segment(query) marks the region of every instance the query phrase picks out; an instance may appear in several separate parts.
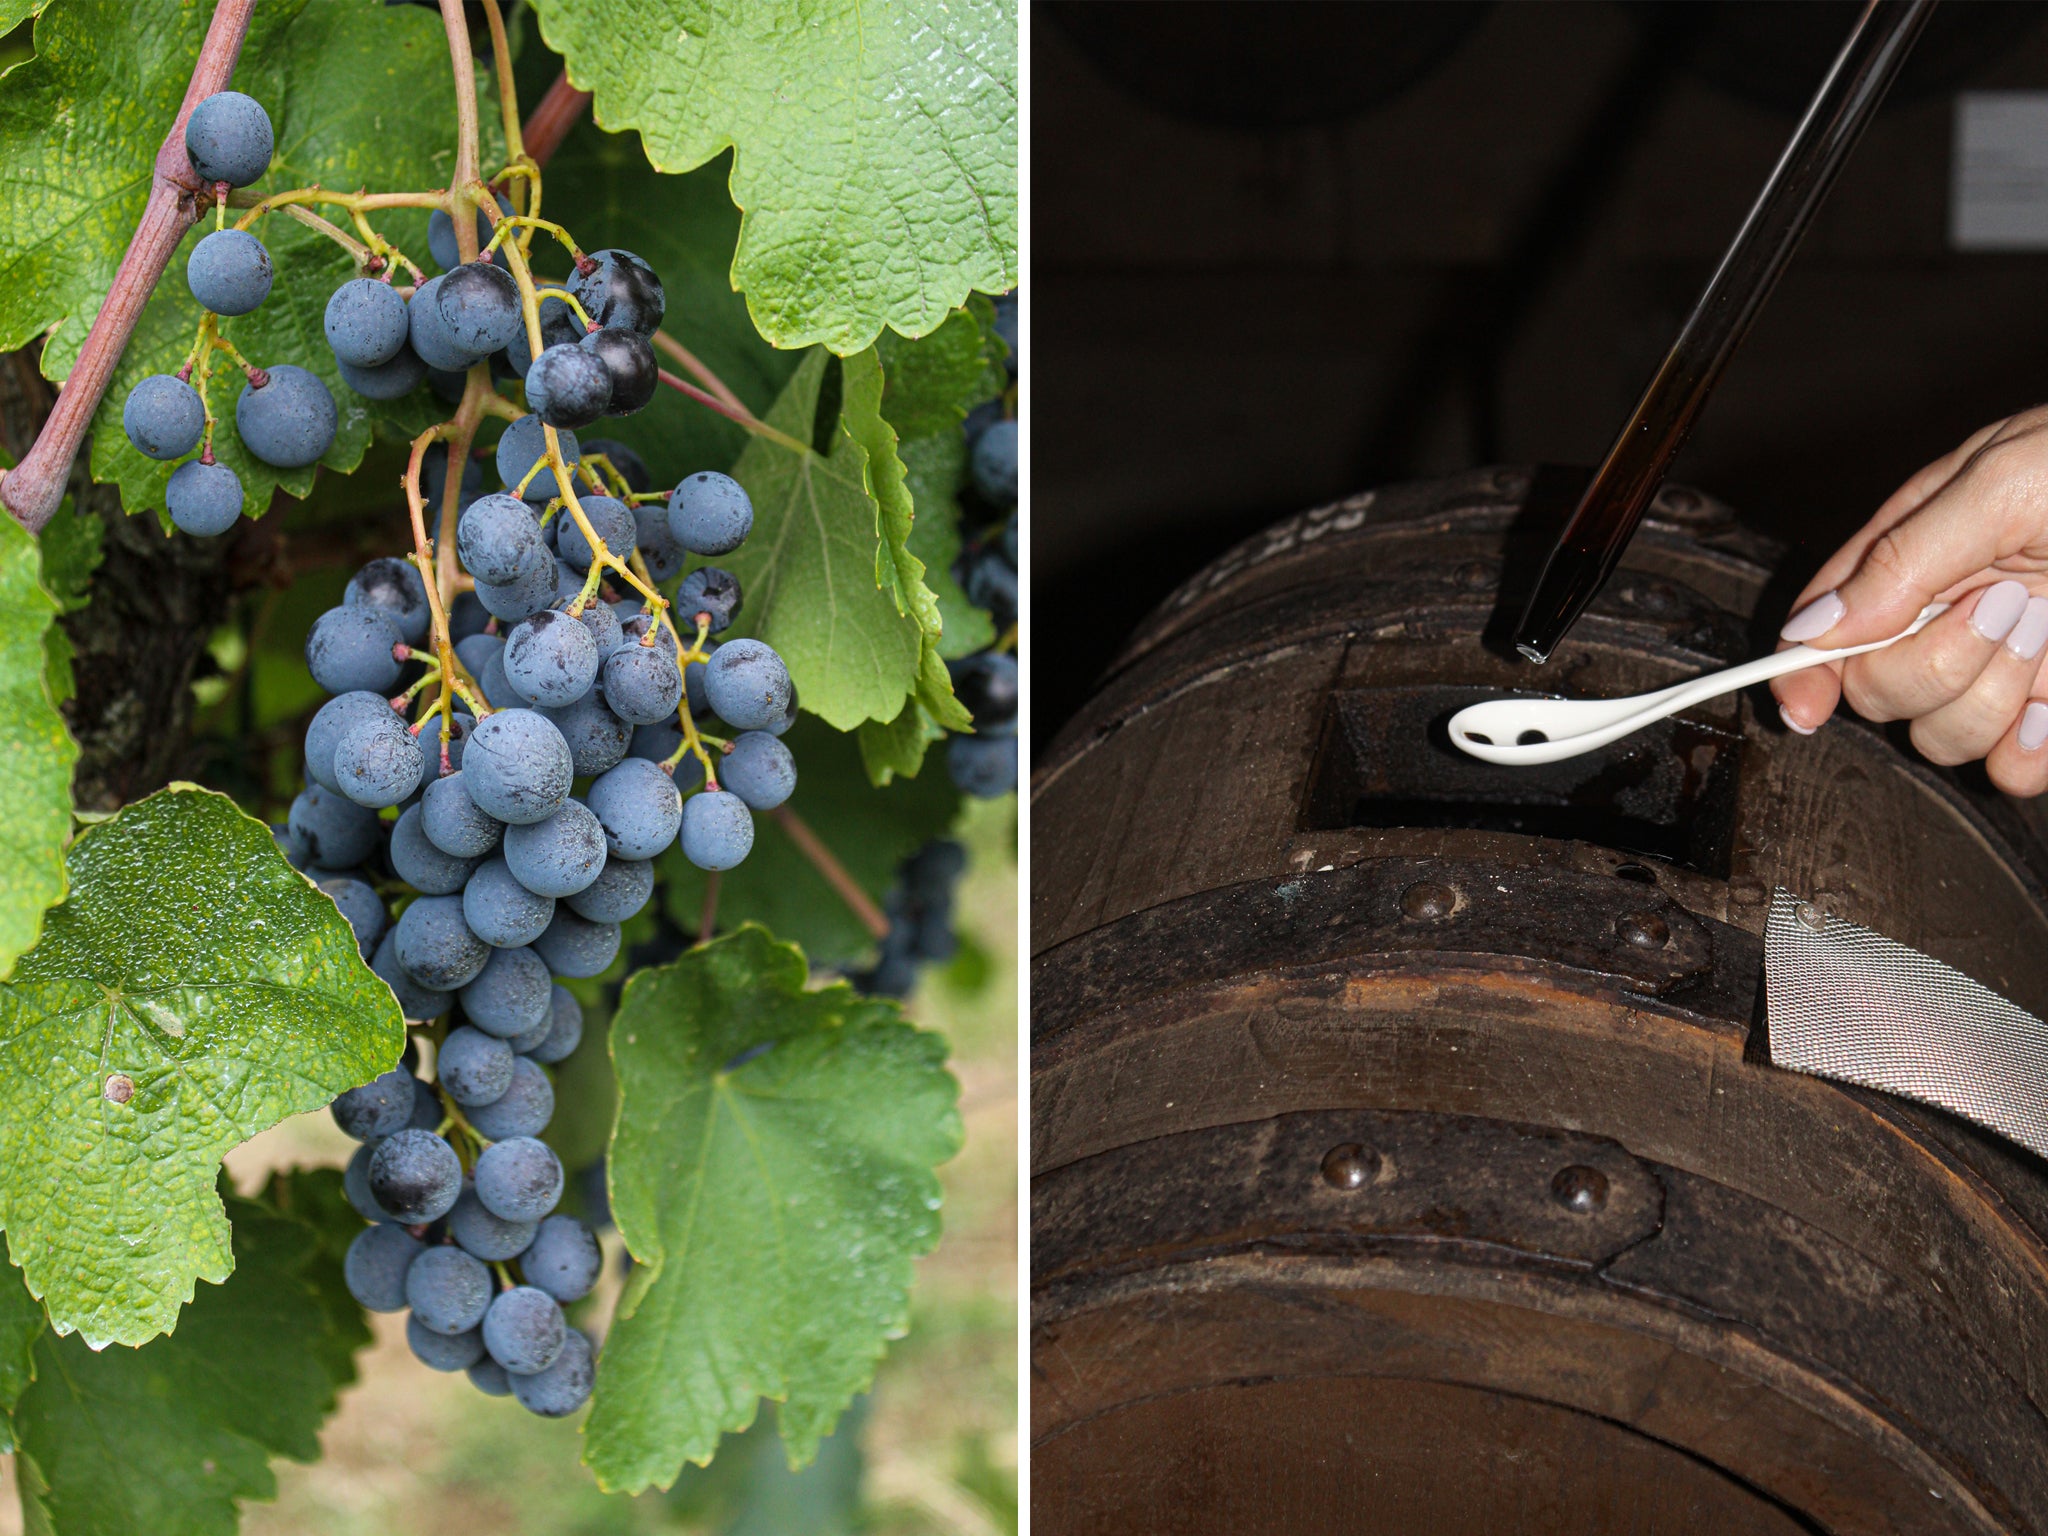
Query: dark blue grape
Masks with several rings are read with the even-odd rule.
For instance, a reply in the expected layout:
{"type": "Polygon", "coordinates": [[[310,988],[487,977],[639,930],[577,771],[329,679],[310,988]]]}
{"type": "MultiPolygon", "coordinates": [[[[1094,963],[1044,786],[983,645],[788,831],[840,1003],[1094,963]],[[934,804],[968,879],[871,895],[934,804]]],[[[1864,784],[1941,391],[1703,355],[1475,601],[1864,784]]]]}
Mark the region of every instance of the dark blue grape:
{"type": "Polygon", "coordinates": [[[334,445],[339,419],[332,395],[319,377],[295,365],[281,364],[268,370],[268,381],[261,386],[245,384],[236,401],[236,432],[252,455],[264,463],[279,468],[303,468],[317,463],[334,445]]]}
{"type": "Polygon", "coordinates": [[[495,634],[478,631],[457,639],[454,647],[457,656],[472,677],[480,678],[489,659],[502,650],[503,639],[495,634]]]}
{"type": "Polygon", "coordinates": [[[351,724],[336,743],[333,760],[333,773],[342,793],[356,804],[375,810],[397,804],[415,792],[421,781],[424,763],[419,741],[395,714],[387,710],[382,717],[367,717],[351,724]]]}
{"type": "Polygon", "coordinates": [[[588,807],[600,826],[604,842],[611,853],[628,860],[651,860],[675,841],[681,818],[681,800],[673,780],[653,761],[631,756],[592,782],[585,796],[588,807]]]}
{"type": "Polygon", "coordinates": [[[684,692],[682,678],[677,669],[675,654],[670,645],[658,642],[654,645],[623,644],[604,660],[601,675],[607,704],[622,720],[635,725],[649,725],[676,717],[684,692]]]}
{"type": "Polygon", "coordinates": [[[197,178],[204,184],[226,183],[230,187],[246,187],[262,177],[268,169],[274,149],[273,129],[265,109],[254,99],[237,91],[220,91],[200,101],[186,121],[185,148],[197,178]]]}
{"type": "Polygon", "coordinates": [[[1014,734],[996,736],[955,736],[949,741],[947,762],[950,778],[961,791],[978,798],[997,798],[1016,789],[1019,771],[1018,744],[1014,734]]]}
{"type": "Polygon", "coordinates": [[[638,913],[651,897],[654,879],[652,862],[613,856],[607,860],[597,880],[584,890],[566,899],[570,908],[576,914],[594,922],[614,924],[623,923],[638,913]]]}
{"type": "Polygon", "coordinates": [[[487,1396],[504,1397],[512,1395],[511,1379],[501,1366],[487,1355],[468,1368],[467,1375],[472,1384],[487,1396]]]}
{"type": "Polygon", "coordinates": [[[371,1156],[367,1175],[370,1191],[377,1204],[403,1223],[414,1224],[434,1221],[451,1209],[463,1183],[461,1165],[452,1147],[434,1132],[408,1127],[381,1141],[371,1156]]]}
{"type": "Polygon", "coordinates": [[[449,615],[450,637],[458,643],[473,636],[482,634],[491,617],[473,591],[465,591],[457,594],[449,615]]]}
{"type": "MultiPolygon", "coordinates": [[[[504,1220],[537,1222],[552,1211],[563,1189],[563,1171],[555,1152],[544,1143],[532,1137],[518,1137],[495,1142],[478,1157],[474,1173],[476,1194],[487,1209],[504,1220]]],[[[392,1208],[375,1182],[375,1161],[373,1157],[372,1186],[382,1204],[392,1208]]]]}
{"type": "Polygon", "coordinates": [[[679,841],[686,858],[701,869],[720,871],[738,866],[751,850],[754,833],[751,815],[745,803],[736,794],[706,789],[684,801],[679,841]]]}
{"type": "Polygon", "coordinates": [[[755,512],[747,492],[731,477],[707,470],[687,477],[675,489],[668,504],[671,533],[683,547],[699,555],[723,555],[739,547],[751,532],[755,512]]]}
{"type": "Polygon", "coordinates": [[[483,969],[494,951],[470,930],[463,919],[461,899],[451,896],[423,896],[407,907],[394,930],[396,960],[410,976],[424,986],[437,991],[455,991],[472,981],[483,969]]]}
{"type": "Polygon", "coordinates": [[[1007,419],[995,424],[982,433],[973,450],[971,472],[975,487],[988,501],[999,506],[1014,505],[1018,498],[1018,465],[1019,451],[1018,424],[1015,419],[1007,419]]]}
{"type": "Polygon", "coordinates": [[[459,265],[439,279],[434,301],[437,316],[454,347],[480,358],[504,348],[522,328],[520,292],[512,276],[494,263],[470,262],[459,265]]]}
{"type": "Polygon", "coordinates": [[[339,870],[351,869],[363,863],[378,846],[381,828],[375,813],[316,783],[295,797],[288,815],[287,835],[295,851],[302,855],[307,865],[339,870]]]}
{"type": "Polygon", "coordinates": [[[1013,564],[996,549],[984,550],[969,567],[964,586],[969,601],[975,606],[989,609],[999,625],[1006,625],[1014,620],[1017,610],[1017,574],[1013,564]]]}
{"type": "Polygon", "coordinates": [[[470,1369],[485,1357],[481,1331],[477,1327],[451,1336],[429,1330],[415,1314],[407,1319],[407,1341],[416,1358],[433,1370],[450,1373],[470,1369]]]}
{"type": "Polygon", "coordinates": [[[451,406],[458,406],[465,396],[467,385],[467,370],[445,370],[428,366],[427,375],[429,386],[438,399],[451,406]]]}
{"type": "Polygon", "coordinates": [[[397,961],[395,928],[386,933],[371,960],[371,969],[393,992],[406,1019],[417,1022],[427,1022],[445,1013],[454,1001],[452,992],[425,987],[413,979],[397,961]]]}
{"type": "Polygon", "coordinates": [[[367,399],[385,402],[401,399],[413,392],[427,375],[426,365],[410,347],[406,346],[393,358],[382,364],[366,368],[338,360],[337,367],[345,384],[355,393],[367,399]]]}
{"type": "Polygon", "coordinates": [[[782,721],[791,701],[791,680],[783,660],[766,644],[753,638],[724,643],[707,663],[704,683],[707,701],[718,716],[742,731],[767,729],[782,721]]]}
{"type": "Polygon", "coordinates": [[[566,1215],[551,1215],[539,1224],[520,1263],[526,1283],[566,1305],[590,1293],[602,1271],[602,1250],[594,1233],[581,1221],[566,1215]]]}
{"type": "Polygon", "coordinates": [[[769,811],[789,799],[798,780],[793,755],[787,746],[774,735],[759,730],[740,734],[717,768],[720,782],[755,811],[769,811]]]}
{"type": "Polygon", "coordinates": [[[563,709],[585,696],[596,679],[600,658],[596,641],[588,626],[558,610],[544,609],[514,626],[507,636],[501,664],[508,684],[526,703],[563,709]]]}
{"type": "Polygon", "coordinates": [[[585,573],[558,559],[556,563],[557,583],[554,596],[555,606],[559,606],[565,601],[576,599],[580,594],[585,581],[585,573]]]}
{"type": "MultiPolygon", "coordinates": [[[[674,716],[662,721],[633,728],[629,756],[661,763],[674,756],[683,743],[682,731],[674,716]]],[[[696,761],[692,755],[683,759],[676,770],[680,776],[696,761]]],[[[685,787],[678,781],[678,789],[685,787]]]]}
{"type": "Polygon", "coordinates": [[[1020,363],[1017,295],[1014,291],[997,297],[993,302],[995,332],[1004,341],[1007,351],[1005,364],[1010,377],[1017,378],[1020,363]]]}
{"type": "Polygon", "coordinates": [[[464,566],[477,580],[502,585],[515,581],[548,558],[540,528],[527,504],[503,492],[478,497],[461,515],[457,529],[457,552],[464,566]]]}
{"type": "Polygon", "coordinates": [[[406,643],[417,647],[426,643],[432,615],[427,594],[417,567],[409,560],[385,556],[368,563],[352,577],[345,590],[344,603],[379,608],[393,619],[406,643]]]}
{"type": "Polygon", "coordinates": [[[397,625],[388,613],[372,607],[346,604],[323,613],[310,629],[305,649],[307,666],[317,684],[332,695],[360,691],[384,694],[396,683],[402,665],[391,652],[403,639],[397,625]]]}
{"type": "Polygon", "coordinates": [[[223,227],[205,235],[194,248],[187,265],[188,288],[203,308],[226,317],[246,315],[260,306],[272,288],[273,270],[269,253],[256,237],[244,230],[223,227]]]}
{"type": "Polygon", "coordinates": [[[432,1246],[414,1260],[406,1276],[406,1297],[415,1321],[430,1332],[454,1336],[478,1327],[492,1303],[492,1278],[486,1266],[474,1256],[453,1245],[432,1246]]]}
{"type": "Polygon", "coordinates": [[[399,1225],[381,1224],[368,1227],[352,1240],[344,1259],[344,1279],[351,1296],[369,1311],[391,1313],[406,1307],[405,1281],[410,1267],[424,1251],[424,1245],[399,1225]]]}
{"type": "Polygon", "coordinates": [[[415,1078],[414,1086],[415,1108],[410,1124],[417,1129],[437,1130],[445,1116],[445,1109],[437,1092],[431,1085],[415,1078]]]}
{"type": "MultiPolygon", "coordinates": [[[[499,440],[496,451],[496,467],[506,492],[523,495],[524,500],[543,504],[561,494],[552,467],[542,467],[522,493],[517,490],[524,479],[545,456],[546,448],[543,424],[537,415],[527,414],[511,423],[499,440]]],[[[564,463],[572,467],[580,462],[580,449],[572,432],[559,432],[558,444],[564,463]]]]}
{"type": "MultiPolygon", "coordinates": [[[[429,214],[428,235],[429,252],[435,262],[445,270],[456,268],[461,262],[455,227],[452,219],[444,210],[436,209],[429,214]]],[[[493,232],[491,222],[479,209],[475,214],[479,250],[490,241],[493,232]]],[[[510,216],[514,211],[510,200],[502,194],[494,194],[501,214],[510,216]]],[[[504,265],[506,260],[501,249],[492,256],[498,264],[504,265]]]]}
{"type": "Polygon", "coordinates": [[[336,1125],[351,1138],[365,1142],[390,1136],[408,1124],[413,1106],[412,1074],[401,1067],[382,1074],[366,1084],[347,1090],[333,1100],[330,1109],[336,1125]]]}
{"type": "Polygon", "coordinates": [[[547,928],[555,913],[554,898],[534,895],[515,879],[502,855],[485,860],[473,874],[463,893],[463,910],[470,928],[488,943],[497,948],[519,948],[533,943],[547,928]]]}
{"type": "Polygon", "coordinates": [[[620,926],[616,923],[591,921],[580,916],[565,904],[559,904],[547,929],[533,942],[533,947],[555,975],[579,979],[595,977],[608,968],[617,955],[621,940],[620,926]]]}
{"type": "Polygon", "coordinates": [[[554,815],[539,822],[508,826],[503,843],[503,855],[515,879],[535,894],[558,898],[574,895],[594,882],[603,866],[607,850],[605,830],[588,806],[574,798],[566,800],[554,815]]]}
{"type": "Polygon", "coordinates": [[[437,276],[418,286],[408,304],[410,346],[429,368],[459,375],[483,356],[460,345],[441,316],[437,302],[441,285],[447,281],[446,276],[437,276]]]}
{"type": "Polygon", "coordinates": [[[162,461],[180,458],[198,446],[205,424],[205,408],[197,393],[186,381],[171,375],[159,374],[145,377],[129,393],[123,407],[123,426],[130,443],[149,458],[162,461]]]}
{"type": "MultiPolygon", "coordinates": [[[[422,487],[427,504],[439,508],[446,487],[447,465],[447,447],[445,443],[435,443],[428,448],[424,457],[422,471],[422,487]]],[[[475,457],[465,457],[458,496],[460,506],[465,507],[484,493],[483,467],[475,457]]]]}
{"type": "Polygon", "coordinates": [[[517,1257],[529,1247],[538,1229],[535,1223],[506,1221],[489,1212],[476,1197],[473,1187],[466,1186],[448,1217],[448,1233],[464,1251],[486,1263],[501,1262],[517,1257]]]}
{"type": "Polygon", "coordinates": [[[548,1125],[554,1110],[554,1090],[545,1072],[527,1057],[522,1055],[515,1058],[512,1078],[506,1092],[488,1105],[479,1107],[467,1114],[472,1128],[485,1140],[496,1141],[525,1136],[538,1136],[548,1125]]]}
{"type": "Polygon", "coordinates": [[[660,326],[665,312],[665,291],[656,273],[640,258],[625,250],[607,249],[589,253],[593,266],[587,271],[577,271],[567,286],[589,317],[605,328],[622,327],[649,338],[660,326]]]}
{"type": "MultiPolygon", "coordinates": [[[[499,845],[504,825],[480,810],[470,798],[460,769],[428,786],[421,800],[419,828],[425,840],[446,856],[467,862],[483,858],[499,845]]],[[[471,863],[464,882],[475,872],[471,863]]]]}
{"type": "Polygon", "coordinates": [[[356,1148],[344,1170],[344,1192],[351,1206],[367,1221],[375,1223],[393,1223],[396,1219],[376,1204],[367,1184],[367,1170],[369,1161],[375,1150],[375,1143],[364,1143],[356,1148]]]}
{"type": "Polygon", "coordinates": [[[491,1104],[503,1096],[512,1083],[514,1055],[504,1039],[467,1025],[452,1030],[443,1042],[436,1058],[436,1078],[446,1096],[467,1109],[491,1104]]]}
{"type": "Polygon", "coordinates": [[[504,1039],[529,1031],[549,1015],[551,978],[542,957],[529,947],[492,948],[487,965],[460,992],[464,1013],[478,1029],[504,1039]]]}
{"type": "Polygon", "coordinates": [[[568,1327],[562,1349],[548,1368],[532,1375],[507,1374],[512,1392],[523,1407],[540,1417],[561,1418],[573,1413],[589,1399],[594,1385],[594,1353],[588,1337],[579,1330],[568,1327]]]}
{"type": "Polygon", "coordinates": [[[226,532],[240,517],[245,496],[238,476],[224,464],[191,460],[177,467],[167,484],[165,507],[175,527],[193,536],[210,537],[226,532]]]}
{"type": "Polygon", "coordinates": [[[602,414],[620,416],[636,413],[651,402],[659,383],[659,370],[652,346],[644,336],[632,330],[613,327],[585,334],[578,345],[599,360],[608,377],[608,402],[602,414]]]}
{"type": "Polygon", "coordinates": [[[531,1286],[517,1286],[499,1295],[491,1304],[482,1326],[487,1352],[515,1378],[534,1375],[550,1366],[563,1350],[567,1328],[558,1302],[545,1292],[531,1286]]]}
{"type": "Polygon", "coordinates": [[[362,959],[368,962],[388,923],[388,915],[381,899],[370,884],[349,876],[333,876],[317,882],[319,889],[333,900],[355,935],[362,959]]]}
{"type": "Polygon", "coordinates": [[[672,533],[665,508],[657,503],[636,503],[633,509],[636,526],[635,542],[656,584],[665,584],[681,572],[689,556],[672,533]]]}
{"type": "Polygon", "coordinates": [[[570,752],[559,730],[546,718],[530,710],[503,709],[478,724],[465,752],[465,785],[472,799],[488,814],[511,826],[539,822],[554,814],[568,798],[573,776],[570,752]]]}
{"type": "Polygon", "coordinates": [[[675,610],[686,634],[702,619],[708,625],[708,634],[718,634],[728,628],[741,610],[743,598],[740,583],[731,573],[716,567],[706,566],[690,572],[677,589],[675,610]]]}
{"type": "MultiPolygon", "coordinates": [[[[637,523],[630,509],[616,498],[586,494],[580,498],[582,509],[592,528],[605,543],[610,553],[622,560],[629,558],[635,546],[637,523]]],[[[587,571],[595,558],[595,552],[577,522],[565,511],[558,515],[558,553],[575,571],[587,571]]]]}
{"type": "Polygon", "coordinates": [[[535,1061],[547,1064],[560,1062],[572,1054],[580,1043],[583,1031],[583,1016],[581,1006],[569,991],[558,983],[552,986],[549,1028],[546,1038],[527,1052],[535,1061]]]}
{"type": "Polygon", "coordinates": [[[970,452],[981,436],[987,429],[1003,419],[1005,407],[1002,398],[992,398],[973,408],[966,416],[962,425],[967,448],[970,452]]]}
{"type": "MultiPolygon", "coordinates": [[[[556,345],[578,341],[584,329],[566,302],[557,295],[540,299],[539,317],[543,350],[556,345]]],[[[515,374],[524,379],[530,370],[533,359],[526,330],[523,324],[506,349],[507,361],[515,374]]]]}
{"type": "Polygon", "coordinates": [[[552,1027],[552,1014],[531,1029],[508,1038],[507,1043],[516,1055],[529,1056],[533,1049],[543,1044],[552,1027]]]}
{"type": "Polygon", "coordinates": [[[593,688],[573,704],[561,709],[542,708],[538,711],[555,724],[569,747],[575,774],[580,777],[599,775],[614,767],[626,754],[634,728],[620,719],[610,708],[599,685],[593,688]]]}
{"type": "Polygon", "coordinates": [[[335,747],[341,736],[354,725],[364,720],[397,719],[383,694],[368,690],[357,690],[338,695],[321,706],[309,724],[305,739],[306,771],[313,781],[338,792],[340,787],[334,775],[333,762],[335,747]]]}
{"type": "Polygon", "coordinates": [[[611,402],[611,376],[601,358],[577,344],[564,343],[546,348],[534,361],[525,378],[528,407],[546,423],[561,429],[572,429],[590,424],[605,413],[611,402]]]}
{"type": "Polygon", "coordinates": [[[325,337],[338,362],[360,370],[375,369],[394,360],[408,346],[409,318],[405,299],[387,282],[369,278],[357,278],[345,283],[332,294],[324,311],[323,325],[325,337]]]}
{"type": "MultiPolygon", "coordinates": [[[[623,630],[619,619],[610,606],[594,599],[576,617],[589,631],[596,645],[600,660],[624,642],[623,630]]],[[[569,603],[557,603],[563,612],[567,612],[569,603]]]]}
{"type": "Polygon", "coordinates": [[[557,599],[557,564],[549,557],[541,560],[510,583],[498,584],[476,581],[475,592],[480,602],[487,611],[502,622],[518,622],[548,607],[557,599]]]}
{"type": "Polygon", "coordinates": [[[967,659],[948,663],[956,696],[972,717],[977,730],[985,733],[1014,723],[1019,705],[1019,673],[1014,657],[998,652],[983,652],[967,659]]]}

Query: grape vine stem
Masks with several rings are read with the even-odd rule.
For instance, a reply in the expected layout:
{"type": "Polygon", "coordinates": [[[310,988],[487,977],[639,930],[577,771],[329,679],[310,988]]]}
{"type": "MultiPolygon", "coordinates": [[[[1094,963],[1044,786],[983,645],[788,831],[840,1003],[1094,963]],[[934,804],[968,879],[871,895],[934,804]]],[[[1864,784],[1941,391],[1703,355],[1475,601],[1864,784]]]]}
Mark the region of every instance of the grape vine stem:
{"type": "Polygon", "coordinates": [[[890,927],[889,920],[811,828],[785,803],[771,812],[801,853],[818,871],[848,908],[878,941],[886,937],[890,927]]]}
{"type": "Polygon", "coordinates": [[[197,103],[229,86],[256,0],[218,0],[179,111],[157,153],[148,201],[112,283],[51,412],[20,464],[0,478],[0,503],[27,531],[38,534],[58,508],[77,451],[148,299],[187,230],[202,217],[213,201],[209,191],[199,185],[184,146],[185,124],[197,103]]]}

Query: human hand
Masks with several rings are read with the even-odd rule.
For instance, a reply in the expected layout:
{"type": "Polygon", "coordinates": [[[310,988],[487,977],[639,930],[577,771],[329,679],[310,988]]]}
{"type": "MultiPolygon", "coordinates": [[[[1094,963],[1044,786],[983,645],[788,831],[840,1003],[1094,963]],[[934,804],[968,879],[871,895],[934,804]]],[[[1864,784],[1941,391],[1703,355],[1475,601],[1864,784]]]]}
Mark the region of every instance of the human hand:
{"type": "Polygon", "coordinates": [[[2048,645],[2048,407],[2038,407],[1982,429],[1951,453],[1912,476],[1811,579],[1780,634],[1783,641],[1830,649],[1866,643],[1903,631],[1929,602],[1948,601],[1952,607],[1918,634],[1883,650],[1789,674],[1771,683],[1787,726],[1805,735],[1821,726],[1841,699],[1870,721],[1911,720],[1911,741],[1926,758],[1946,766],[1983,758],[1992,781],[2011,795],[2032,796],[2048,790],[2048,691],[2041,658],[2048,645]]]}

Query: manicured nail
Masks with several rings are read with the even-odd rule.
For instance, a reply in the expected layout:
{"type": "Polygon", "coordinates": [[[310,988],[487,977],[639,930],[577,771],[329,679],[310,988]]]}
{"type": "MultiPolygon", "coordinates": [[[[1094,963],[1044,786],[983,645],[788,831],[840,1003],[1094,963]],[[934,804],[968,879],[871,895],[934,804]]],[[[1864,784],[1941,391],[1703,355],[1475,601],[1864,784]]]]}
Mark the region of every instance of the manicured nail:
{"type": "Polygon", "coordinates": [[[1781,718],[1786,727],[1794,732],[1803,736],[1809,736],[1815,734],[1817,727],[1803,725],[1793,717],[1785,707],[1781,705],[1780,710],[1781,718]]]}
{"type": "Polygon", "coordinates": [[[1798,643],[1818,638],[1840,622],[1846,611],[1845,604],[1837,592],[1831,591],[1815,599],[1793,614],[1779,632],[1782,639],[1798,643]]]}
{"type": "Polygon", "coordinates": [[[2029,752],[2039,749],[2048,738],[2048,704],[2037,701],[2027,703],[2018,732],[2018,741],[2021,749],[2029,752]]]}
{"type": "Polygon", "coordinates": [[[2029,600],[2022,617],[2006,640],[2007,647],[2021,660],[2033,660],[2048,643],[2048,598],[2035,597],[2029,600]]]}
{"type": "Polygon", "coordinates": [[[2027,605],[2029,592],[2022,582],[2009,579],[1996,583],[1982,592],[1968,620],[1971,629],[1983,639],[1994,642],[2004,639],[2019,621],[2027,605]]]}

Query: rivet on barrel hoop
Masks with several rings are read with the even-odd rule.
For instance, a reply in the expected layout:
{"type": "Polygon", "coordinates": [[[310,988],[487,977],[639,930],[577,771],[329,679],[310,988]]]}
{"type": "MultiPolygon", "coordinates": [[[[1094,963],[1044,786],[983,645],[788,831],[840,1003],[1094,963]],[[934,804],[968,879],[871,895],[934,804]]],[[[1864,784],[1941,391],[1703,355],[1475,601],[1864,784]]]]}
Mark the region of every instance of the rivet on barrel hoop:
{"type": "Polygon", "coordinates": [[[1357,1189],[1371,1182],[1378,1170],[1379,1158],[1375,1152],[1357,1143],[1345,1143],[1332,1148],[1324,1157],[1321,1164],[1322,1177],[1332,1187],[1347,1190],[1357,1189]]]}
{"type": "Polygon", "coordinates": [[[1813,902],[1800,902],[1795,909],[1795,915],[1803,925],[1816,932],[1826,932],[1827,915],[1823,909],[1813,902]]]}
{"type": "Polygon", "coordinates": [[[1454,889],[1441,883],[1425,881],[1414,884],[1405,889],[1400,900],[1402,910],[1407,917],[1418,920],[1437,920],[1451,915],[1457,905],[1457,894],[1454,889]]]}
{"type": "Polygon", "coordinates": [[[1600,1170],[1582,1165],[1572,1165],[1559,1170],[1552,1180],[1551,1188],[1554,1198],[1566,1209],[1578,1214],[1590,1214],[1604,1206],[1608,1191],[1608,1180],[1600,1170]]]}
{"type": "Polygon", "coordinates": [[[1618,920],[1616,930],[1619,937],[1629,945],[1644,949],[1661,949],[1670,942],[1670,929],[1665,920],[1653,913],[1631,913],[1618,920]]]}

